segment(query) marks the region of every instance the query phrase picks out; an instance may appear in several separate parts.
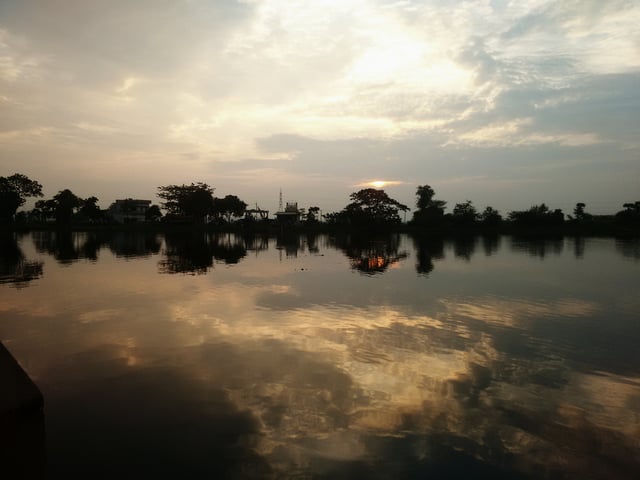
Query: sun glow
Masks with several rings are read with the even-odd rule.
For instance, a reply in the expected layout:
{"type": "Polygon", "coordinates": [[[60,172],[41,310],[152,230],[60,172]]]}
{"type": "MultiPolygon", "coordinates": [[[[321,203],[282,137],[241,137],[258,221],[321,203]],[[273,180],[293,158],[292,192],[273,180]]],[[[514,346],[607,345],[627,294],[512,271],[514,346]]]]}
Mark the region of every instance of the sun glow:
{"type": "Polygon", "coordinates": [[[356,186],[360,187],[373,188],[379,189],[390,186],[402,184],[404,182],[399,181],[389,180],[373,180],[369,181],[366,181],[356,185],[356,186]]]}

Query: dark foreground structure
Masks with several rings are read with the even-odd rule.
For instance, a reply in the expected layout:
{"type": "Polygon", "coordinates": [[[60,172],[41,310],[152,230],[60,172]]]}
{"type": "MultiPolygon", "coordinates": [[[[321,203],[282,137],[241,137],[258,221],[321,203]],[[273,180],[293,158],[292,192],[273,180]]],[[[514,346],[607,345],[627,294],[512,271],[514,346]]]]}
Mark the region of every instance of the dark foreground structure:
{"type": "Polygon", "coordinates": [[[0,342],[0,478],[44,478],[45,454],[45,436],[43,410],[43,397],[40,391],[4,345],[0,342]]]}

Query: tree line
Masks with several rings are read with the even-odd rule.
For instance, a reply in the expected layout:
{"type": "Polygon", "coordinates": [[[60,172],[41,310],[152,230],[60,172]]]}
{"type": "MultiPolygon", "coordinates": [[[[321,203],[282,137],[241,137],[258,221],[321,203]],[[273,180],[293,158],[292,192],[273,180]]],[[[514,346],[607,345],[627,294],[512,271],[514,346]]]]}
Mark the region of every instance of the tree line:
{"type": "MultiPolygon", "coordinates": [[[[107,224],[114,221],[114,213],[118,213],[125,217],[134,215],[137,201],[130,198],[115,202],[107,209],[101,209],[98,205],[98,198],[94,196],[82,198],[68,189],[61,190],[50,199],[36,201],[33,210],[17,212],[25,204],[27,199],[43,197],[42,184],[22,174],[17,173],[8,177],[0,177],[0,220],[4,223],[47,222],[51,221],[63,225],[90,223],[99,224],[107,224]]],[[[207,219],[220,222],[230,222],[235,218],[240,218],[244,216],[247,204],[235,195],[228,195],[220,199],[213,196],[214,189],[207,184],[199,182],[188,185],[170,185],[158,187],[157,195],[162,201],[159,205],[150,205],[144,212],[144,221],[154,222],[163,218],[170,222],[189,222],[200,223],[207,219]]]]}
{"type": "MultiPolygon", "coordinates": [[[[455,204],[451,213],[445,213],[447,202],[435,198],[435,192],[430,185],[421,185],[416,188],[416,207],[407,225],[417,228],[448,230],[497,229],[505,225],[532,228],[556,228],[567,224],[584,227],[615,224],[621,226],[640,227],[640,201],[623,204],[623,208],[614,215],[592,215],[585,211],[586,204],[582,202],[577,203],[572,213],[565,216],[561,209],[551,209],[545,203],[534,205],[528,209],[510,211],[505,218],[498,210],[491,206],[487,206],[480,212],[470,200],[455,204]]],[[[325,216],[328,223],[338,226],[352,226],[356,227],[397,225],[401,223],[400,212],[410,211],[409,207],[388,196],[383,190],[368,188],[351,194],[351,202],[342,210],[325,216]]]]}
{"type": "MultiPolygon", "coordinates": [[[[640,201],[624,203],[621,210],[612,215],[593,215],[587,212],[585,203],[577,202],[572,214],[567,215],[560,209],[553,209],[542,203],[525,210],[509,211],[505,217],[490,205],[479,211],[470,199],[454,205],[451,213],[445,213],[447,202],[437,199],[433,188],[427,184],[416,187],[415,209],[407,223],[409,227],[429,229],[450,229],[497,228],[507,225],[541,228],[552,228],[564,225],[593,226],[608,224],[630,227],[640,227],[640,201]]],[[[0,220],[4,223],[32,223],[53,221],[57,224],[107,224],[113,222],[114,209],[125,215],[134,209],[136,200],[128,199],[116,202],[104,210],[98,207],[98,197],[81,198],[68,189],[61,190],[50,199],[36,201],[33,210],[17,212],[29,198],[43,197],[42,184],[22,174],[17,173],[7,177],[0,177],[0,220]]],[[[189,184],[159,186],[157,195],[161,201],[159,205],[150,205],[144,212],[144,220],[150,222],[184,223],[201,224],[205,223],[228,224],[240,219],[245,222],[256,222],[255,218],[247,214],[247,204],[234,194],[219,198],[214,196],[214,188],[205,183],[198,182],[189,184]]],[[[350,194],[350,201],[342,210],[321,215],[319,206],[298,210],[302,225],[317,225],[323,220],[326,226],[338,228],[392,228],[403,223],[410,208],[389,196],[382,189],[366,188],[350,194]]]]}

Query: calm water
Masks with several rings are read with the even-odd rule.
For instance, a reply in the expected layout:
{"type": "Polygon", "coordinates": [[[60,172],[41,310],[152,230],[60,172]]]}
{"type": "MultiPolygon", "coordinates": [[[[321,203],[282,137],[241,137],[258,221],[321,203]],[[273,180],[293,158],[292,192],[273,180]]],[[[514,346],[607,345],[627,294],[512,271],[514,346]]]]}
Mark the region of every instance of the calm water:
{"type": "Polygon", "coordinates": [[[3,234],[0,264],[0,339],[39,385],[45,397],[46,472],[49,477],[184,478],[639,478],[640,462],[640,242],[609,239],[560,239],[531,241],[509,237],[422,241],[403,236],[359,240],[327,237],[243,238],[230,235],[55,234],[36,233],[19,237],[3,234]]]}

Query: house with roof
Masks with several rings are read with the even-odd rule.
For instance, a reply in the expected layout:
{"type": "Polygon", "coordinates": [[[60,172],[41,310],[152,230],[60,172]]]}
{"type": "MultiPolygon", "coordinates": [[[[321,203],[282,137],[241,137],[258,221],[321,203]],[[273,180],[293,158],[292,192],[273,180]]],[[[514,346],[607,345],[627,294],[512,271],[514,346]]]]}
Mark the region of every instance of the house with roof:
{"type": "Polygon", "coordinates": [[[146,221],[146,214],[152,202],[150,200],[134,199],[128,198],[130,199],[120,199],[111,204],[108,210],[109,213],[114,220],[119,223],[133,223],[146,221]]]}

